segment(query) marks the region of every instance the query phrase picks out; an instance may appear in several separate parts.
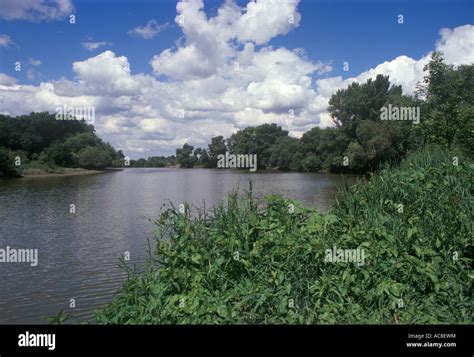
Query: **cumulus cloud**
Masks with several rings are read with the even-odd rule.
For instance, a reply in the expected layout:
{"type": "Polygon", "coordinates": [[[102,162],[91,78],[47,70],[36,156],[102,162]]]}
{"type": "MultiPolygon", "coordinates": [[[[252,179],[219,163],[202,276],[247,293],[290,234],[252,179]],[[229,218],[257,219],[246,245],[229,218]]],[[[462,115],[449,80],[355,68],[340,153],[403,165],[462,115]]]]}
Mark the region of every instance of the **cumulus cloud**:
{"type": "Polygon", "coordinates": [[[15,78],[2,73],[0,73],[0,85],[6,86],[10,86],[16,84],[17,82],[17,80],[15,78]]]}
{"type": "Polygon", "coordinates": [[[135,78],[131,76],[130,65],[127,58],[124,56],[117,57],[113,51],[106,51],[96,56],[83,61],[73,62],[73,70],[76,76],[81,91],[88,94],[97,95],[107,94],[113,96],[132,95],[138,92],[140,84],[135,78]]]}
{"type": "Polygon", "coordinates": [[[204,4],[202,0],[183,0],[177,3],[177,15],[175,19],[177,25],[181,27],[185,37],[185,45],[174,50],[170,49],[164,50],[161,54],[154,56],[150,62],[156,75],[166,75],[179,80],[205,78],[217,73],[231,58],[236,56],[237,52],[232,43],[236,42],[241,44],[252,43],[259,45],[266,43],[276,36],[287,34],[290,30],[298,25],[301,17],[297,8],[299,0],[260,0],[256,2],[249,2],[245,8],[240,8],[233,1],[228,0],[219,8],[215,17],[209,18],[204,10],[204,4]]]}
{"type": "MultiPolygon", "coordinates": [[[[423,69],[425,65],[429,63],[432,51],[419,59],[415,59],[404,55],[399,56],[389,61],[383,62],[375,67],[361,73],[358,76],[344,80],[341,76],[322,79],[316,81],[318,93],[328,100],[332,94],[354,82],[364,82],[370,78],[375,78],[378,74],[389,75],[391,83],[402,86],[404,93],[413,95],[416,90],[416,85],[423,80],[425,73],[423,69]]],[[[474,25],[465,25],[452,29],[443,28],[439,31],[440,38],[435,45],[435,50],[443,52],[447,64],[456,66],[462,64],[474,64],[474,48],[473,44],[474,32],[474,25]]],[[[330,121],[327,116],[323,122],[330,126],[330,121]]]]}
{"type": "Polygon", "coordinates": [[[0,8],[0,18],[7,20],[17,20],[40,21],[60,20],[74,12],[74,7],[71,0],[2,0],[0,8]]]}
{"type": "MultiPolygon", "coordinates": [[[[240,128],[267,123],[277,123],[296,137],[316,125],[324,127],[332,124],[327,112],[328,100],[336,91],[355,81],[362,82],[379,74],[389,74],[393,83],[401,84],[406,92],[412,93],[418,81],[423,78],[423,67],[429,59],[430,52],[418,60],[402,55],[378,65],[352,78],[326,77],[331,68],[330,64],[309,60],[303,50],[269,46],[268,41],[276,36],[283,35],[299,24],[298,1],[263,1],[251,2],[242,8],[229,0],[217,9],[215,16],[208,17],[201,0],[178,2],[176,21],[183,33],[183,41],[175,48],[165,49],[150,59],[152,74],[133,74],[128,58],[123,55],[108,51],[72,64],[73,80],[62,78],[35,86],[18,84],[14,78],[0,73],[0,94],[5,97],[0,106],[0,112],[16,115],[36,111],[54,111],[57,106],[94,106],[96,110],[95,124],[98,134],[132,157],[174,153],[175,148],[187,142],[197,146],[206,146],[212,136],[219,135],[229,136],[240,128]],[[259,31],[242,32],[244,26],[253,27],[256,20],[259,31]]],[[[474,26],[467,25],[450,30],[442,30],[434,49],[445,50],[448,63],[455,64],[472,62],[473,50],[466,39],[474,34],[474,26]]]]}
{"type": "Polygon", "coordinates": [[[87,41],[82,43],[82,46],[86,49],[90,51],[92,51],[104,46],[111,45],[113,45],[109,42],[102,41],[96,42],[91,41],[87,41]]]}
{"type": "Polygon", "coordinates": [[[398,85],[402,85],[405,93],[414,94],[417,83],[423,79],[424,74],[423,67],[430,61],[429,56],[425,56],[418,60],[402,55],[390,61],[387,61],[379,65],[374,68],[360,74],[356,79],[359,82],[364,82],[370,78],[375,78],[378,74],[389,75],[391,83],[398,85]]]}
{"type": "Polygon", "coordinates": [[[232,27],[232,35],[241,41],[251,41],[257,44],[264,44],[277,35],[285,35],[294,27],[298,27],[301,17],[297,10],[297,6],[300,0],[270,0],[266,1],[249,2],[243,15],[237,18],[232,27]]]}
{"type": "Polygon", "coordinates": [[[298,25],[301,18],[297,8],[299,0],[279,1],[274,0],[250,2],[243,8],[238,7],[233,1],[226,1],[217,11],[215,17],[208,17],[201,0],[189,1],[184,0],[177,3],[177,15],[175,21],[182,29],[184,36],[183,45],[178,45],[176,49],[166,49],[152,58],[150,62],[155,75],[165,75],[174,80],[174,86],[181,89],[172,99],[175,105],[165,104],[164,115],[176,119],[176,108],[184,108],[187,120],[202,120],[207,117],[231,123],[226,133],[231,133],[252,123],[273,121],[288,126],[292,120],[296,126],[302,125],[306,128],[310,123],[309,116],[314,126],[318,124],[318,113],[326,109],[313,87],[312,76],[329,72],[333,69],[329,64],[309,61],[304,55],[304,50],[296,49],[292,51],[282,48],[262,47],[256,50],[255,46],[265,44],[276,36],[285,34],[298,25]]]}
{"type": "Polygon", "coordinates": [[[452,30],[444,27],[440,32],[441,37],[436,44],[436,50],[441,51],[444,53],[446,61],[451,64],[456,65],[474,62],[474,57],[473,50],[474,46],[473,42],[474,34],[473,32],[474,26],[470,25],[464,25],[456,28],[452,30]]]}
{"type": "Polygon", "coordinates": [[[129,36],[134,37],[141,37],[145,39],[151,39],[158,35],[158,34],[169,26],[169,22],[162,25],[159,25],[157,21],[153,19],[153,20],[148,21],[146,25],[142,26],[139,26],[127,32],[129,36]]]}
{"type": "Polygon", "coordinates": [[[13,44],[12,40],[11,40],[10,36],[9,36],[5,34],[1,34],[0,37],[0,47],[8,47],[13,44]]]}

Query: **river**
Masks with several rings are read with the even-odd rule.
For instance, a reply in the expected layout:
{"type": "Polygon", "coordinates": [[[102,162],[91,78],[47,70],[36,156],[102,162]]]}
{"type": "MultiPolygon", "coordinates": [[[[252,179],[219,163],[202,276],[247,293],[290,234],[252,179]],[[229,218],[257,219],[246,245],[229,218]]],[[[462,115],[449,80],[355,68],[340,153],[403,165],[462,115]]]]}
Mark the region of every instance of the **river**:
{"type": "Polygon", "coordinates": [[[126,277],[125,271],[119,267],[119,258],[129,253],[131,264],[143,262],[147,253],[147,239],[152,239],[154,227],[152,221],[158,217],[162,205],[171,202],[176,206],[184,202],[201,207],[205,201],[206,208],[225,199],[227,193],[238,187],[242,190],[247,189],[249,180],[253,181],[253,191],[258,198],[268,193],[277,193],[287,197],[301,200],[307,206],[315,206],[325,212],[333,201],[338,186],[354,183],[357,177],[326,174],[266,172],[251,173],[247,171],[208,169],[142,169],[136,168],[95,175],[63,177],[34,177],[0,181],[0,249],[38,249],[38,263],[35,267],[27,263],[0,263],[0,324],[20,324],[47,323],[46,317],[57,315],[61,309],[76,318],[75,322],[90,319],[94,310],[102,307],[111,299],[126,277]],[[70,307],[73,301],[76,307],[70,307]]]}

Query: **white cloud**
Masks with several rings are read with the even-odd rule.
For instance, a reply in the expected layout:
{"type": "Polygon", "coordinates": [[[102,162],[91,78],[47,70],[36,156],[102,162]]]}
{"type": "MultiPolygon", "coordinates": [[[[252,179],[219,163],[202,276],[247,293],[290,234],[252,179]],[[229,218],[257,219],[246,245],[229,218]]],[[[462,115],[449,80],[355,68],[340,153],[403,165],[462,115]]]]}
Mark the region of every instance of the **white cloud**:
{"type": "Polygon", "coordinates": [[[12,77],[2,73],[0,73],[0,85],[9,86],[16,84],[17,82],[16,78],[12,77]]]}
{"type": "MultiPolygon", "coordinates": [[[[424,66],[429,63],[432,52],[428,52],[425,56],[417,60],[404,55],[398,57],[390,61],[387,61],[359,75],[354,79],[360,82],[364,82],[369,78],[374,78],[377,74],[389,75],[392,83],[402,86],[405,93],[414,94],[418,82],[422,81],[425,74],[423,70],[424,66]]],[[[450,65],[469,64],[474,64],[474,25],[463,25],[452,30],[444,28],[440,32],[441,39],[435,44],[435,50],[444,52],[445,62],[450,65]]]]}
{"type": "Polygon", "coordinates": [[[455,65],[470,63],[474,63],[474,26],[470,25],[464,25],[456,28],[452,30],[444,27],[440,32],[441,38],[436,44],[436,49],[443,52],[445,56],[446,62],[455,65]]]}
{"type": "Polygon", "coordinates": [[[155,55],[150,62],[156,75],[165,74],[175,79],[180,80],[203,78],[208,77],[214,73],[216,68],[216,58],[208,57],[203,53],[193,44],[188,46],[179,48],[177,52],[173,52],[169,49],[165,50],[158,56],[155,55]]]}
{"type": "MultiPolygon", "coordinates": [[[[328,64],[309,60],[301,49],[276,48],[266,45],[268,40],[291,30],[292,26],[285,26],[283,20],[288,14],[297,12],[297,1],[285,2],[266,12],[261,11],[262,1],[240,8],[231,1],[224,2],[214,17],[207,17],[201,1],[180,1],[177,5],[177,21],[184,34],[182,45],[164,50],[151,59],[153,74],[133,74],[127,57],[106,51],[82,61],[73,62],[72,67],[75,77],[72,81],[64,78],[37,85],[18,85],[15,79],[0,73],[0,94],[6,99],[0,105],[0,111],[14,115],[43,110],[52,111],[59,105],[78,106],[94,106],[96,110],[95,124],[98,134],[132,157],[171,153],[185,142],[198,146],[205,147],[213,135],[228,136],[240,128],[267,123],[277,123],[296,137],[316,125],[323,127],[333,125],[327,111],[328,100],[336,91],[355,81],[361,82],[378,74],[388,74],[393,82],[402,85],[405,91],[412,93],[418,80],[423,77],[423,66],[429,59],[429,53],[418,60],[402,55],[378,65],[352,78],[332,77],[318,78],[332,69],[328,64]],[[236,33],[249,12],[255,15],[254,21],[260,21],[262,33],[236,33]],[[156,75],[168,75],[172,80],[160,80],[156,75]],[[184,22],[180,23],[179,15],[184,15],[184,22]]],[[[474,32],[474,26],[463,26],[452,30],[442,30],[440,40],[433,48],[447,50],[446,57],[449,63],[467,63],[473,56],[472,48],[465,42],[474,32]]]]}
{"type": "Polygon", "coordinates": [[[167,75],[178,80],[205,78],[217,73],[230,59],[238,54],[232,41],[242,44],[250,42],[261,45],[266,43],[276,36],[286,34],[294,27],[298,26],[301,17],[297,10],[298,0],[259,0],[255,2],[249,2],[245,8],[240,8],[232,1],[228,0],[219,8],[215,17],[207,18],[202,0],[182,0],[177,3],[177,14],[175,21],[181,28],[185,36],[185,45],[174,50],[170,49],[164,50],[161,54],[154,56],[150,62],[156,75],[167,75]]]}
{"type": "Polygon", "coordinates": [[[148,21],[146,25],[142,26],[139,26],[133,29],[128,31],[128,35],[134,37],[141,37],[145,39],[151,39],[158,35],[158,34],[169,26],[169,22],[162,25],[159,25],[157,21],[153,19],[153,20],[148,21]]]}
{"type": "Polygon", "coordinates": [[[13,44],[12,40],[11,40],[10,36],[9,36],[5,34],[1,34],[0,37],[0,47],[8,47],[13,44]]]}
{"type": "Polygon", "coordinates": [[[239,17],[233,25],[233,33],[238,40],[243,41],[251,41],[257,44],[264,44],[277,35],[285,35],[294,27],[298,27],[301,17],[297,10],[298,0],[260,0],[256,2],[249,2],[243,15],[239,17]]]}
{"type": "Polygon", "coordinates": [[[71,0],[2,0],[0,8],[0,18],[7,20],[17,20],[40,21],[59,20],[73,13],[74,11],[74,7],[71,0]]]}
{"type": "Polygon", "coordinates": [[[132,95],[139,92],[140,83],[137,79],[131,76],[130,71],[130,66],[128,60],[125,56],[116,57],[112,51],[106,51],[96,56],[86,60],[73,63],[73,70],[77,77],[80,90],[89,94],[100,95],[106,94],[111,96],[132,95]]]}
{"type": "Polygon", "coordinates": [[[86,49],[90,51],[92,51],[104,46],[111,45],[112,45],[112,43],[103,41],[95,42],[91,41],[87,41],[82,43],[82,46],[86,49]]]}
{"type": "Polygon", "coordinates": [[[42,64],[42,61],[37,59],[29,58],[29,64],[33,66],[38,66],[42,64]]]}
{"type": "Polygon", "coordinates": [[[356,79],[359,82],[364,82],[370,78],[375,78],[378,74],[389,75],[391,83],[398,85],[402,85],[405,93],[412,94],[415,92],[417,83],[423,79],[424,73],[423,68],[429,61],[429,56],[425,56],[418,60],[402,55],[390,61],[387,61],[379,65],[374,68],[360,74],[356,79]]]}

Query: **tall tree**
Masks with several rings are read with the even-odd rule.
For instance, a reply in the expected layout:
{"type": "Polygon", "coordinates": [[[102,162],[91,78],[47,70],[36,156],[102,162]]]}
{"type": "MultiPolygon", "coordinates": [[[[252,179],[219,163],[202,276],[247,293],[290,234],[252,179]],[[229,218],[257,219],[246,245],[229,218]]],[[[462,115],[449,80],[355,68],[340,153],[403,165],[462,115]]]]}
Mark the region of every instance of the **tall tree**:
{"type": "Polygon", "coordinates": [[[474,65],[463,65],[456,68],[445,63],[442,52],[433,52],[430,61],[423,69],[428,72],[417,92],[418,96],[425,99],[423,110],[426,114],[422,123],[422,130],[425,138],[428,143],[434,143],[449,147],[458,144],[473,147],[474,129],[473,125],[474,105],[474,65]]]}
{"type": "Polygon", "coordinates": [[[227,150],[227,147],[224,139],[223,136],[216,136],[211,139],[211,143],[208,146],[209,162],[208,166],[213,168],[217,167],[218,156],[222,154],[223,156],[227,150]]]}
{"type": "Polygon", "coordinates": [[[195,156],[193,154],[194,147],[190,145],[187,143],[185,143],[182,148],[176,150],[176,159],[181,168],[192,168],[197,160],[195,156]]]}

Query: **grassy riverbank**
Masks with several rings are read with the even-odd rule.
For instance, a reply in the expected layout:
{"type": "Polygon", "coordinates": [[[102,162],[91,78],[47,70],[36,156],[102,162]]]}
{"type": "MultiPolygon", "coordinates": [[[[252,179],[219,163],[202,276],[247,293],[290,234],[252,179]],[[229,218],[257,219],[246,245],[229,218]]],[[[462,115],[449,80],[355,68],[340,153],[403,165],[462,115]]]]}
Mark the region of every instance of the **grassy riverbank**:
{"type": "Polygon", "coordinates": [[[104,171],[93,170],[89,170],[78,168],[66,168],[58,167],[53,169],[48,168],[46,169],[40,169],[36,168],[26,169],[21,172],[22,177],[32,178],[41,177],[55,177],[72,176],[76,176],[96,174],[100,174],[106,172],[104,171]]]}
{"type": "Polygon", "coordinates": [[[236,194],[230,195],[226,203],[207,212],[191,215],[188,206],[184,214],[174,207],[165,208],[157,222],[156,255],[150,258],[148,270],[137,274],[132,273],[112,302],[94,316],[97,323],[128,324],[231,324],[285,324],[410,323],[417,324],[472,323],[472,262],[473,256],[472,227],[474,166],[458,155],[458,165],[453,164],[453,154],[440,151],[416,153],[397,168],[387,169],[341,193],[331,211],[325,215],[277,196],[268,197],[264,205],[255,201],[250,193],[243,197],[236,194]],[[357,249],[365,254],[363,265],[347,262],[326,262],[327,250],[336,249],[357,249]]]}
{"type": "Polygon", "coordinates": [[[77,176],[87,175],[102,174],[110,171],[123,170],[120,168],[109,168],[102,170],[95,170],[79,168],[72,168],[62,167],[54,165],[41,163],[37,161],[32,161],[23,165],[21,170],[19,172],[22,177],[26,178],[49,177],[54,177],[77,176]]]}

